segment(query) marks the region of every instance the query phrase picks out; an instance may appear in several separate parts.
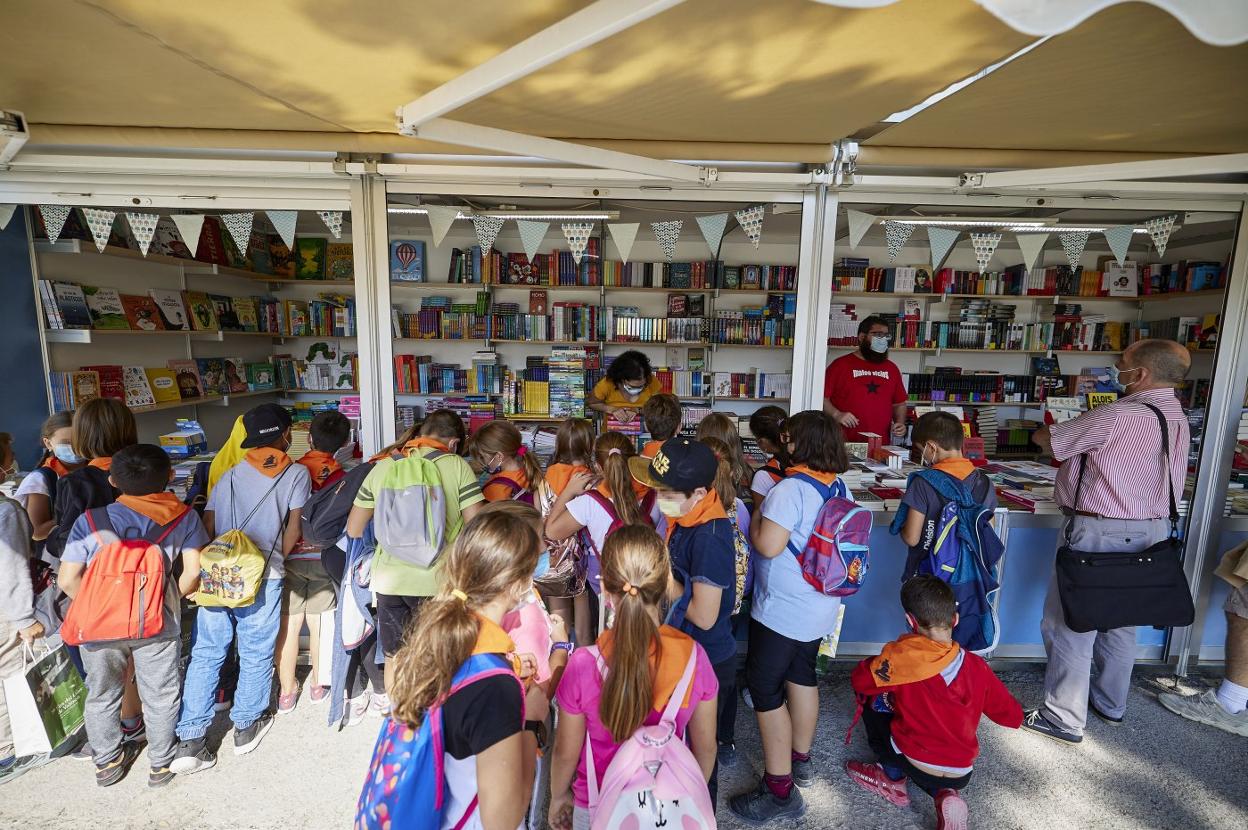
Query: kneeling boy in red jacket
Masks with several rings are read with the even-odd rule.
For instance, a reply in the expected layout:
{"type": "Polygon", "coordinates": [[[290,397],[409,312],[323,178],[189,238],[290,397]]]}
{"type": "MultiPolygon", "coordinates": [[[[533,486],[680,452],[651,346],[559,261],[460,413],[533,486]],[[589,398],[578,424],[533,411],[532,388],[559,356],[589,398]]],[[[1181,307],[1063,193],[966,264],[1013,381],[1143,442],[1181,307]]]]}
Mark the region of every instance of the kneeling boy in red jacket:
{"type": "Polygon", "coordinates": [[[956,604],[950,586],[933,575],[920,575],[909,580],[902,586],[901,601],[912,632],[885,646],[880,656],[862,661],[853,672],[850,681],[858,699],[870,746],[878,762],[847,761],[846,769],[853,782],[899,806],[908,806],[907,777],[935,799],[939,830],[963,830],[967,825],[967,807],[958,792],[968,784],[978,752],[976,730],[982,715],[1009,729],[1021,726],[1023,709],[982,658],[963,650],[951,638],[957,622],[956,604]]]}

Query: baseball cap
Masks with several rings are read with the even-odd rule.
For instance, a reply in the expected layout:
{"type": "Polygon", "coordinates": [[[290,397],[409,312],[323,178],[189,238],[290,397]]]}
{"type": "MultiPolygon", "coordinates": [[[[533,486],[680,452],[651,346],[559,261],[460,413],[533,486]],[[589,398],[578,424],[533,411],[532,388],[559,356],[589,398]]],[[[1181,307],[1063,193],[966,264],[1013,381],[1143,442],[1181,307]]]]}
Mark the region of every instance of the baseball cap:
{"type": "Polygon", "coordinates": [[[718,459],[710,448],[698,441],[683,437],[677,437],[664,442],[656,455],[651,459],[634,456],[629,459],[630,472],[636,481],[651,487],[657,487],[684,492],[691,492],[698,488],[711,486],[718,468],[718,459]]]}
{"type": "Polygon", "coordinates": [[[292,423],[292,418],[286,409],[276,404],[261,404],[245,412],[242,418],[246,435],[240,446],[245,449],[266,446],[282,434],[292,423]]]}

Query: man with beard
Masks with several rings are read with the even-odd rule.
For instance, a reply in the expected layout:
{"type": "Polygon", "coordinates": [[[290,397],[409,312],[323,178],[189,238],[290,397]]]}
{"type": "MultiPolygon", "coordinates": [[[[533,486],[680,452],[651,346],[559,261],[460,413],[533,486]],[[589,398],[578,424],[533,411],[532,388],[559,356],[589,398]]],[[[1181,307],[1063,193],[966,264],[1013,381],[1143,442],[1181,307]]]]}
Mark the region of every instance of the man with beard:
{"type": "Polygon", "coordinates": [[[884,320],[877,316],[869,316],[861,322],[858,331],[859,346],[857,351],[839,357],[828,366],[825,373],[824,412],[832,416],[844,429],[846,442],[863,441],[862,433],[876,433],[886,443],[905,434],[907,393],[899,369],[887,356],[892,333],[884,320]]]}

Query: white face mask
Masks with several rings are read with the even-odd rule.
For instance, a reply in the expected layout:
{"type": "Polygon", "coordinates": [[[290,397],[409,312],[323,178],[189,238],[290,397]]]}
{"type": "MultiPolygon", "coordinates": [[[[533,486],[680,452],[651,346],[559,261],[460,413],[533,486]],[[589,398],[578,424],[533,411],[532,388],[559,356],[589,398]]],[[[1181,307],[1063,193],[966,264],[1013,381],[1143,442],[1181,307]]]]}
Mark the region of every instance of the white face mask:
{"type": "Polygon", "coordinates": [[[678,518],[684,515],[687,511],[683,510],[686,500],[678,496],[674,497],[659,496],[657,502],[660,512],[665,516],[669,518],[678,518]]]}
{"type": "Polygon", "coordinates": [[[869,348],[874,352],[878,354],[883,354],[887,353],[889,346],[889,338],[886,336],[872,336],[869,340],[869,348]]]}
{"type": "Polygon", "coordinates": [[[645,386],[632,386],[626,384],[620,387],[622,392],[630,399],[637,399],[644,390],[645,386]]]}

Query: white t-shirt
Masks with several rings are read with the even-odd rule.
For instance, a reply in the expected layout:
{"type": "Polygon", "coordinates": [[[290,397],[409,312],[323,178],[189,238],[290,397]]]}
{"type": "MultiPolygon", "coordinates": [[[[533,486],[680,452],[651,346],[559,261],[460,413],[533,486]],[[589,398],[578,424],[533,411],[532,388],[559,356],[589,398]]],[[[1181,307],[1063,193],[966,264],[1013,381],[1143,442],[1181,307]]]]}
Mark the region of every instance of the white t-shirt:
{"type": "Polygon", "coordinates": [[[22,478],[14,494],[14,498],[19,502],[24,509],[28,509],[29,496],[37,494],[51,496],[47,484],[45,474],[30,471],[22,478]]]}
{"type": "Polygon", "coordinates": [[[577,522],[585,528],[593,544],[593,555],[600,554],[605,543],[605,538],[613,522],[613,518],[594,496],[583,494],[572,499],[567,505],[567,511],[577,522]]]}
{"type": "Polygon", "coordinates": [[[777,483],[773,477],[765,470],[758,470],[754,475],[751,484],[751,491],[761,497],[765,497],[775,485],[777,483]]]}

